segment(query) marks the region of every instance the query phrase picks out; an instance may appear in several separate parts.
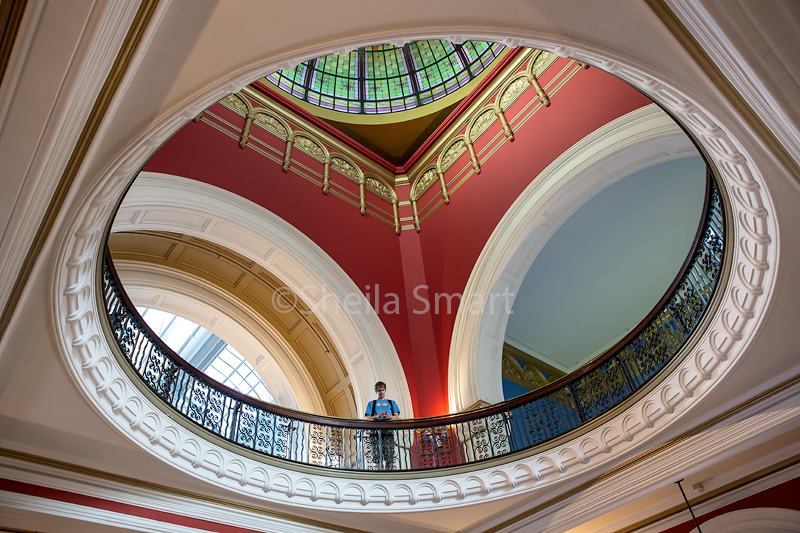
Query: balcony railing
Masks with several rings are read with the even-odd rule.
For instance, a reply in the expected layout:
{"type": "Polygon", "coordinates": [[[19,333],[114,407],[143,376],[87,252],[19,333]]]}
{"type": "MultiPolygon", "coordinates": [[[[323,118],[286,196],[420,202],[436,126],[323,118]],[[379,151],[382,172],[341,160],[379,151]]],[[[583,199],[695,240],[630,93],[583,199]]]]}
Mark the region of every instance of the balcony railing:
{"type": "Polygon", "coordinates": [[[523,451],[574,430],[625,401],[650,380],[674,358],[694,332],[711,303],[723,263],[725,229],[722,200],[711,175],[707,181],[705,210],[692,249],[671,287],[649,315],[618,344],[577,371],[534,392],[476,411],[455,415],[381,423],[310,415],[265,403],[221,385],[184,361],[150,330],[122,289],[108,251],[105,257],[104,294],[109,323],[122,354],[147,387],[173,409],[198,426],[231,443],[270,457],[326,468],[360,471],[387,470],[413,471],[470,464],[523,451]]]}

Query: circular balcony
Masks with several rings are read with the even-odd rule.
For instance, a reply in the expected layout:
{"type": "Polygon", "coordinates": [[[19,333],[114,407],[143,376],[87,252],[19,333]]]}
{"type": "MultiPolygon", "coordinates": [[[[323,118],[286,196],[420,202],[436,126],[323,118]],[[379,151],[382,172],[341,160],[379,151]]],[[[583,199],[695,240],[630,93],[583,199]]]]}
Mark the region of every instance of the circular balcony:
{"type": "Polygon", "coordinates": [[[423,471],[469,465],[528,451],[591,424],[658,380],[659,372],[680,357],[681,351],[697,333],[711,304],[722,271],[725,237],[724,206],[715,182],[709,171],[706,185],[705,210],[690,253],[670,288],[644,320],[612,348],[574,372],[529,394],[475,411],[453,415],[382,423],[312,415],[265,403],[223,386],[188,364],[151,331],[124,291],[107,250],[103,272],[103,292],[109,327],[119,349],[119,354],[150,392],[199,431],[206,432],[230,444],[264,456],[322,468],[353,471],[423,471]]]}

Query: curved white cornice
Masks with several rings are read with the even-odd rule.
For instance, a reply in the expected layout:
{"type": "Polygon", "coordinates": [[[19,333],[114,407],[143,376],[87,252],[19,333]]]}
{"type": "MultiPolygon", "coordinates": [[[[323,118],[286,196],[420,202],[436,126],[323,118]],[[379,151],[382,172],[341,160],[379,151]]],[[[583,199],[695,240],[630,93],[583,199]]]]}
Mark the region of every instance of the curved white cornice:
{"type": "Polygon", "coordinates": [[[491,403],[502,402],[501,360],[506,328],[515,297],[532,263],[547,241],[568,217],[588,200],[613,183],[644,168],[678,158],[698,155],[696,148],[675,122],[656,105],[652,104],[634,111],[605,125],[573,145],[538,175],[510,207],[488,240],[473,269],[464,291],[470,297],[462,299],[455,321],[449,360],[449,391],[451,412],[463,411],[480,400],[491,403]],[[476,309],[472,302],[484,302],[482,309],[476,309]]]}
{"type": "MultiPolygon", "coordinates": [[[[523,32],[451,31],[434,35],[394,35],[399,39],[426,37],[445,38],[450,34],[465,33],[474,38],[545,49],[595,65],[639,88],[662,105],[681,122],[707,152],[728,199],[730,276],[721,282],[718,311],[711,317],[709,327],[689,356],[654,389],[606,423],[544,451],[498,465],[422,479],[397,473],[389,477],[372,476],[354,480],[347,472],[325,471],[251,459],[215,444],[184,428],[149,402],[120,369],[100,326],[96,274],[103,232],[126,185],[159,144],[202,109],[279,65],[258,66],[215,86],[165,116],[137,139],[97,182],[91,194],[71,208],[72,217],[64,221],[58,260],[62,267],[54,292],[58,336],[67,367],[85,397],[119,432],[153,456],[190,475],[239,494],[302,507],[312,504],[318,508],[406,511],[466,505],[537,490],[550,493],[581,474],[601,471],[636,452],[702,400],[738,362],[762,323],[776,276],[777,247],[770,244],[779,237],[773,205],[754,159],[720,119],[702,103],[702,96],[674,87],[666,77],[600,44],[573,42],[568,45],[553,38],[532,38],[523,32]]],[[[352,48],[361,43],[353,41],[338,44],[352,48]]],[[[391,37],[373,35],[370,42],[391,37]]]]}
{"type": "Polygon", "coordinates": [[[398,355],[384,326],[359,288],[327,254],[300,231],[257,204],[222,189],[190,179],[162,174],[142,172],[127,193],[112,227],[112,231],[163,230],[199,237],[247,257],[278,277],[295,294],[302,299],[320,321],[340,354],[353,385],[358,410],[362,413],[373,394],[373,384],[380,379],[385,382],[404,413],[413,413],[409,390],[398,355]],[[357,301],[357,305],[344,306],[343,302],[357,301]],[[353,308],[360,312],[347,312],[353,308]]]}
{"type": "MultiPolygon", "coordinates": [[[[792,509],[763,507],[757,507],[732,511],[703,522],[702,527],[706,533],[792,533],[800,530],[800,511],[792,509]]],[[[695,533],[699,530],[695,528],[689,533],[695,533]]]]}

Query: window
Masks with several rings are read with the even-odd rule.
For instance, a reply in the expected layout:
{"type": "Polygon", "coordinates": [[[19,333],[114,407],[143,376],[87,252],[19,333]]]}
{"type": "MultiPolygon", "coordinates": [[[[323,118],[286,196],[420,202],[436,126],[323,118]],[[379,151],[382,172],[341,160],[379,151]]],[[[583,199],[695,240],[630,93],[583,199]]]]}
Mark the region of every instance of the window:
{"type": "Polygon", "coordinates": [[[223,341],[204,328],[191,321],[157,309],[139,307],[138,311],[153,331],[157,335],[174,351],[190,364],[221,383],[242,393],[274,404],[274,398],[254,369],[236,349],[223,341]]]}

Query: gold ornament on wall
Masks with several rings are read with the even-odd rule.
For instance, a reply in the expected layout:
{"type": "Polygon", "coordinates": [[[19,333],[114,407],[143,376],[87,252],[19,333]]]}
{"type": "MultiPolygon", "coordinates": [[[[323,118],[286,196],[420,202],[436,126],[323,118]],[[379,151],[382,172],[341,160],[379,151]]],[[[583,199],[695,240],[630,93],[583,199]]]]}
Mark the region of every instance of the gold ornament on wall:
{"type": "Polygon", "coordinates": [[[319,143],[303,135],[295,135],[295,146],[300,150],[309,155],[320,162],[324,162],[327,157],[326,151],[324,149],[319,143]]]}
{"type": "MultiPolygon", "coordinates": [[[[358,185],[358,193],[340,185],[333,195],[358,206],[362,215],[367,214],[366,190],[392,204],[393,227],[398,235],[401,229],[398,210],[409,204],[397,200],[395,187],[409,183],[406,176],[393,176],[373,162],[316,127],[310,122],[277,105],[252,87],[247,87],[238,93],[226,96],[219,103],[246,119],[242,130],[209,112],[196,118],[238,138],[240,147],[253,149],[280,164],[284,173],[289,171],[320,184],[324,195],[331,191],[331,167],[343,177],[358,185]],[[275,157],[269,152],[277,149],[252,131],[252,124],[286,142],[285,149],[275,157]],[[291,159],[294,147],[321,163],[324,168],[312,168],[291,159]]],[[[531,100],[538,98],[543,107],[550,104],[549,97],[539,83],[537,78],[559,59],[555,54],[530,49],[522,51],[490,86],[488,92],[469,106],[458,123],[431,147],[431,152],[422,158],[429,166],[412,168],[411,172],[417,176],[411,183],[409,198],[413,213],[413,228],[419,232],[421,220],[431,215],[442,203],[449,204],[451,196],[472,173],[481,174],[481,163],[474,143],[499,120],[505,140],[514,141],[516,131],[540,106],[532,106],[525,100],[525,116],[506,117],[505,112],[532,87],[537,93],[529,95],[531,100]],[[435,182],[439,181],[443,202],[432,201],[420,207],[416,204],[435,182]],[[448,176],[466,150],[469,156],[469,165],[448,176]]],[[[489,158],[496,150],[494,135],[488,146],[481,146],[483,160],[489,158]]],[[[573,70],[556,85],[553,79],[547,83],[548,90],[554,93],[572,76],[573,70]]],[[[389,214],[379,208],[369,214],[392,226],[389,214]]],[[[555,79],[563,78],[560,72],[555,79]]]]}
{"type": "Polygon", "coordinates": [[[254,113],[253,121],[263,129],[271,133],[282,140],[287,140],[289,136],[288,129],[279,119],[269,114],[261,112],[254,113]]]}
{"type": "Polygon", "coordinates": [[[463,138],[460,138],[452,143],[442,154],[440,162],[440,169],[444,171],[448,170],[467,149],[466,142],[463,138]]]}

